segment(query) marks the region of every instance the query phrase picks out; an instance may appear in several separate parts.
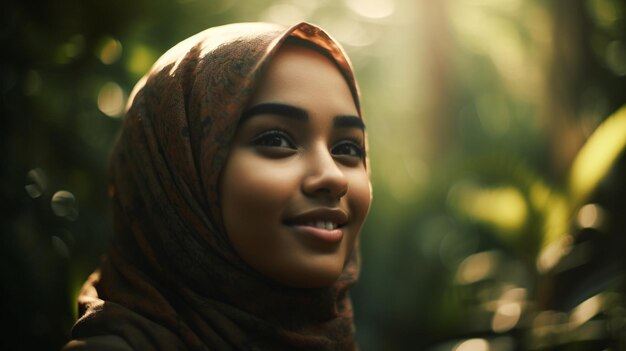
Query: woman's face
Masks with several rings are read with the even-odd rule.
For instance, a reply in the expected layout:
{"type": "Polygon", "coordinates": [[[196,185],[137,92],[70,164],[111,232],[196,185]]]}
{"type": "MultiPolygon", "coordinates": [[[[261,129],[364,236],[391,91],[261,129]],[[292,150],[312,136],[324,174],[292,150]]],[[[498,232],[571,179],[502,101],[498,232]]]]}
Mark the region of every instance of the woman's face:
{"type": "Polygon", "coordinates": [[[286,45],[280,49],[270,63],[265,75],[241,121],[232,144],[221,178],[220,190],[224,224],[228,235],[236,251],[245,262],[260,273],[289,286],[311,288],[329,286],[337,280],[353,248],[370,206],[371,194],[369,179],[364,162],[365,152],[364,127],[356,109],[349,87],[338,69],[328,58],[310,49],[286,45]]]}

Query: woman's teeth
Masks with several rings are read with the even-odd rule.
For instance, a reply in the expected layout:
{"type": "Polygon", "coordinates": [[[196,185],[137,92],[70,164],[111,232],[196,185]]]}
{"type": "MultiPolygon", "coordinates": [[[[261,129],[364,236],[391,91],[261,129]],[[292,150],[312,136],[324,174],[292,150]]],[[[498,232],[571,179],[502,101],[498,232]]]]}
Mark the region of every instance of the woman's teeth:
{"type": "Polygon", "coordinates": [[[316,227],[321,229],[332,230],[337,228],[338,226],[337,224],[329,221],[317,221],[313,222],[309,222],[305,224],[308,226],[311,226],[316,227]]]}

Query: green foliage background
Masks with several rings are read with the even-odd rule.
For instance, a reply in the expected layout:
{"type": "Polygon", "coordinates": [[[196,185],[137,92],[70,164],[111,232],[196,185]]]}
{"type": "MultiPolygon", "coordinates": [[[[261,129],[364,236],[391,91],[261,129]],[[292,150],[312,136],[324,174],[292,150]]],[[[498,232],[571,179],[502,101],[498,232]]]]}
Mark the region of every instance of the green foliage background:
{"type": "Polygon", "coordinates": [[[157,57],[179,41],[206,28],[231,22],[268,21],[291,24],[303,19],[321,25],[344,44],[353,61],[361,87],[370,141],[374,202],[361,242],[363,256],[362,279],[353,291],[358,339],[362,350],[626,350],[625,258],[626,182],[626,109],[619,110],[626,102],[626,5],[620,0],[471,0],[267,1],[216,0],[59,1],[9,0],[2,5],[2,105],[1,150],[3,319],[5,328],[1,349],[59,349],[67,339],[76,313],[75,300],[78,288],[97,264],[111,234],[105,177],[107,156],[121,122],[121,108],[136,81],[146,72],[157,57]]]}

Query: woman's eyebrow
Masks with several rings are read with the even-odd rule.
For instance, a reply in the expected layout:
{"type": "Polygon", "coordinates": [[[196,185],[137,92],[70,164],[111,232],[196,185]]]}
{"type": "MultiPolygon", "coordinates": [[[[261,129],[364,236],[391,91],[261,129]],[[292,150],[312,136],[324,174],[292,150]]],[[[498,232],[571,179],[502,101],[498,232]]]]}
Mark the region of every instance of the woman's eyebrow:
{"type": "Polygon", "coordinates": [[[345,115],[341,115],[343,116],[338,116],[334,118],[333,122],[333,126],[337,128],[358,128],[365,131],[365,125],[362,120],[362,119],[357,116],[345,115]]]}
{"type": "MultiPolygon", "coordinates": [[[[242,116],[239,122],[240,124],[254,116],[266,114],[276,115],[306,122],[310,119],[307,111],[299,107],[282,103],[262,103],[255,105],[243,112],[242,116]]],[[[333,126],[336,128],[357,128],[364,130],[365,126],[362,120],[358,116],[348,115],[335,116],[333,120],[333,126]]]]}
{"type": "Polygon", "coordinates": [[[262,103],[253,106],[247,110],[243,112],[242,116],[239,123],[243,123],[248,119],[257,115],[268,114],[277,115],[303,121],[309,121],[308,113],[304,109],[291,105],[280,103],[262,103]]]}

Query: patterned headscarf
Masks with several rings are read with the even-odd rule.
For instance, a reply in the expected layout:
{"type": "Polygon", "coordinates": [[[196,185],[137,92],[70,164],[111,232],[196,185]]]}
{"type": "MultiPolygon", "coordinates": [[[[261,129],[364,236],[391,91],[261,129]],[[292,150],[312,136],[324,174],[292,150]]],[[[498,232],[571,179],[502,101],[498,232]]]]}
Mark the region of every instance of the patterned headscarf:
{"type": "Polygon", "coordinates": [[[234,349],[257,350],[293,349],[304,350],[349,350],[355,348],[353,317],[348,291],[357,279],[359,267],[358,243],[336,284],[326,288],[302,289],[284,286],[254,271],[237,255],[226,234],[222,223],[218,187],[219,178],[240,117],[273,56],[289,37],[310,43],[332,60],[347,81],[360,114],[357,86],[347,57],[339,45],[321,29],[308,23],[300,23],[288,29],[266,23],[244,23],[211,28],[180,43],[161,57],[133,91],[121,134],[112,154],[110,194],[113,200],[114,216],[114,234],[112,243],[100,268],[89,277],[79,296],[79,318],[72,330],[72,338],[85,341],[94,336],[111,335],[138,350],[227,350],[234,349]]]}

